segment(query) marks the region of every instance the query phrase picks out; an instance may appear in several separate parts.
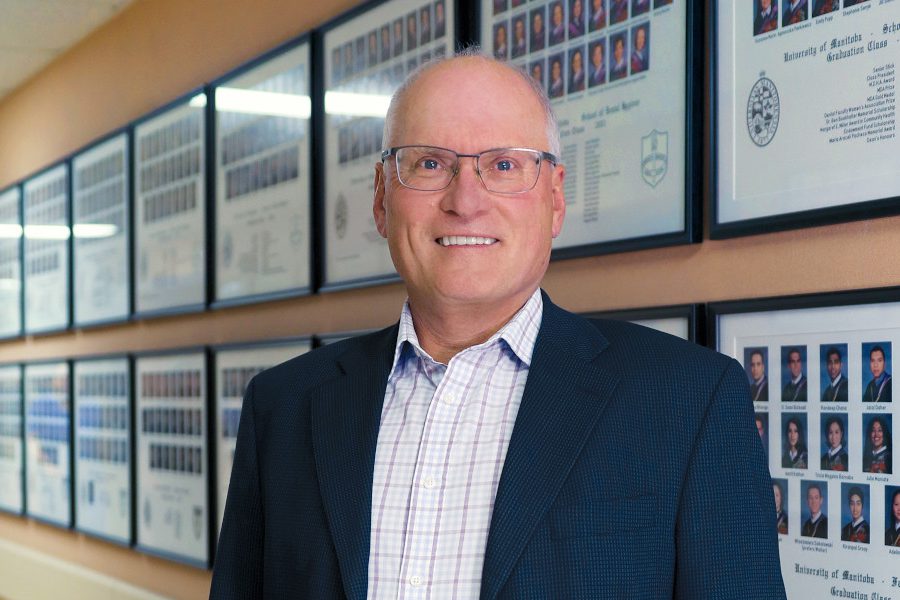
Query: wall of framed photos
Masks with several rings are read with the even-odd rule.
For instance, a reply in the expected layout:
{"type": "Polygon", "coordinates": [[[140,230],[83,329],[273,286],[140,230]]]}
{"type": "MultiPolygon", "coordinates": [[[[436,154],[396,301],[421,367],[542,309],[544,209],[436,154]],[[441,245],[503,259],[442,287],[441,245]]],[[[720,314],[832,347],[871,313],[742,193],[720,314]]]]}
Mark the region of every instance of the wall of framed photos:
{"type": "MultiPolygon", "coordinates": [[[[359,0],[313,1],[268,0],[250,5],[246,0],[147,0],[137,2],[0,103],[0,191],[209,82],[215,82],[238,67],[362,4],[359,0]]],[[[900,215],[712,241],[705,224],[702,243],[552,261],[544,286],[556,302],[575,312],[594,313],[653,306],[678,305],[882,287],[900,283],[900,247],[896,242],[900,215]]],[[[394,321],[405,296],[401,284],[389,283],[202,311],[0,341],[0,364],[76,359],[100,355],[144,353],[201,346],[217,346],[279,338],[372,329],[394,321]]],[[[0,541],[113,577],[148,591],[183,598],[207,597],[209,571],[128,549],[84,534],[0,512],[0,541]]],[[[694,195],[706,214],[715,185],[706,166],[694,195]]],[[[703,141],[713,138],[709,117],[692,124],[692,135],[703,141]]],[[[707,140],[694,160],[709,165],[712,143],[707,140]]]]}

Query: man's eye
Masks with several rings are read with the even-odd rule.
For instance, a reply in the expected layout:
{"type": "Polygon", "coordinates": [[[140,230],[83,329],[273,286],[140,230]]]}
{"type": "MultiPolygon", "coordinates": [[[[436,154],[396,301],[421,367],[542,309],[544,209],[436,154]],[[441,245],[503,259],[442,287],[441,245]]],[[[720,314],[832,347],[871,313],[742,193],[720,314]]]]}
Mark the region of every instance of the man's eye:
{"type": "Polygon", "coordinates": [[[515,169],[514,164],[511,160],[505,159],[501,159],[495,163],[494,169],[501,171],[509,171],[515,169]]]}
{"type": "Polygon", "coordinates": [[[438,159],[434,158],[429,158],[425,157],[427,158],[422,158],[417,161],[417,168],[424,170],[439,170],[443,168],[442,163],[438,159]]]}

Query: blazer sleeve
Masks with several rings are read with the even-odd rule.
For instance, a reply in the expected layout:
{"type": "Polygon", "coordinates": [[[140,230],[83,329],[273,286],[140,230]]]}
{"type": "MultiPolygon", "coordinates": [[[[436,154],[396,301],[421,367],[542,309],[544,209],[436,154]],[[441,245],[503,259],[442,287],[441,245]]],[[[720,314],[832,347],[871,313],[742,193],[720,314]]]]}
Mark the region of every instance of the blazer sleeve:
{"type": "Polygon", "coordinates": [[[215,558],[210,595],[210,600],[258,598],[263,596],[263,570],[264,520],[258,463],[256,427],[254,411],[254,380],[250,382],[243,402],[232,471],[224,515],[215,558]]]}
{"type": "Polygon", "coordinates": [[[785,599],[785,594],[780,567],[772,486],[765,456],[754,422],[753,406],[749,398],[743,370],[736,361],[730,360],[710,399],[695,441],[681,494],[676,525],[677,560],[675,578],[675,598],[687,600],[748,598],[785,599]]]}

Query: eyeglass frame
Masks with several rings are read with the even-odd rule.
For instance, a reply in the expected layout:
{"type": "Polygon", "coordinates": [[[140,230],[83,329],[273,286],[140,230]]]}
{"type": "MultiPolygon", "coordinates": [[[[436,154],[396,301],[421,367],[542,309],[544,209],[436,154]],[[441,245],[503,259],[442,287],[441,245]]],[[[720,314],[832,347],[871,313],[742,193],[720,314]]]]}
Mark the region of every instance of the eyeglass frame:
{"type": "Polygon", "coordinates": [[[522,147],[501,147],[491,148],[475,154],[461,154],[452,149],[424,144],[411,144],[391,147],[382,151],[381,156],[382,163],[392,156],[396,157],[398,151],[407,148],[429,148],[451,152],[456,156],[456,168],[446,185],[442,188],[431,190],[424,190],[407,185],[400,176],[399,165],[395,158],[395,169],[398,180],[402,186],[416,191],[431,192],[443,191],[449,187],[460,171],[460,158],[475,158],[475,170],[479,180],[488,192],[507,195],[513,195],[526,193],[534,189],[540,177],[540,166],[545,159],[555,167],[561,164],[561,159],[555,155],[546,151],[522,147]],[[480,157],[484,154],[499,150],[512,150],[533,152],[539,155],[538,174],[530,188],[516,192],[499,192],[490,190],[482,177],[481,170],[478,166],[480,157]]]}

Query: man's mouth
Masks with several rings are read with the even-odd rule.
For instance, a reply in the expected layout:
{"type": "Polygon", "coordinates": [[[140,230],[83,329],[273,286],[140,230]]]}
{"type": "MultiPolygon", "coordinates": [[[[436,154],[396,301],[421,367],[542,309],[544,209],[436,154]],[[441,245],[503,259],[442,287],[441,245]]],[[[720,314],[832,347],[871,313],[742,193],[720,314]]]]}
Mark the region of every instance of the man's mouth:
{"type": "Polygon", "coordinates": [[[444,236],[436,239],[436,241],[443,246],[466,246],[487,245],[491,245],[499,241],[495,238],[475,236],[444,236]]]}

